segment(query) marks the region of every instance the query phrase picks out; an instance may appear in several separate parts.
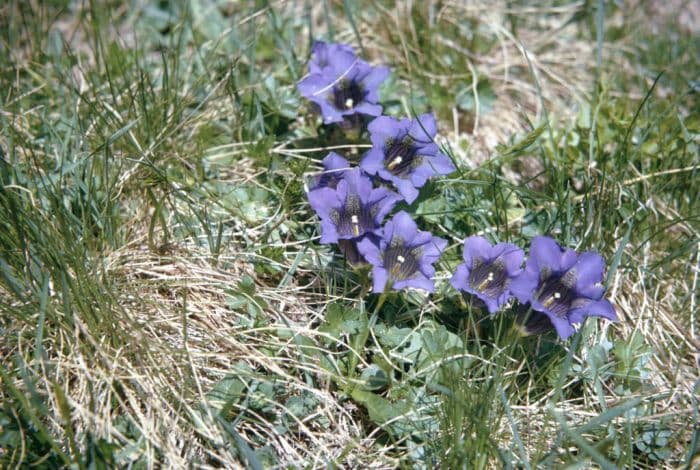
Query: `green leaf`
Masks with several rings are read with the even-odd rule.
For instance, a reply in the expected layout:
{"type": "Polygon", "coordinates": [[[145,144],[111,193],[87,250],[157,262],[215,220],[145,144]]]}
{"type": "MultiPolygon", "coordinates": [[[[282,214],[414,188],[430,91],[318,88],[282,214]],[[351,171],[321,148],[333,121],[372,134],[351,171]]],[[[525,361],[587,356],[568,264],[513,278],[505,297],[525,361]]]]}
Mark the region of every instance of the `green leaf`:
{"type": "Polygon", "coordinates": [[[416,428],[411,424],[410,416],[412,408],[410,403],[404,400],[392,402],[376,394],[358,389],[354,389],[351,394],[353,399],[365,406],[369,414],[370,419],[379,426],[386,427],[387,430],[398,436],[409,434],[416,428]]]}
{"type": "Polygon", "coordinates": [[[375,364],[373,364],[362,371],[360,378],[363,383],[362,385],[363,389],[370,391],[377,390],[384,388],[388,385],[389,379],[385,371],[375,364]]]}
{"type": "Polygon", "coordinates": [[[221,380],[215,384],[213,388],[206,394],[207,401],[220,415],[225,416],[233,405],[242,397],[247,385],[245,381],[241,379],[239,375],[235,375],[231,374],[226,376],[221,380]]]}
{"type": "Polygon", "coordinates": [[[360,317],[361,313],[359,309],[352,308],[348,308],[344,305],[340,303],[333,303],[328,306],[323,324],[319,327],[319,331],[326,333],[336,338],[340,337],[343,334],[354,334],[358,332],[362,324],[360,317]]]}

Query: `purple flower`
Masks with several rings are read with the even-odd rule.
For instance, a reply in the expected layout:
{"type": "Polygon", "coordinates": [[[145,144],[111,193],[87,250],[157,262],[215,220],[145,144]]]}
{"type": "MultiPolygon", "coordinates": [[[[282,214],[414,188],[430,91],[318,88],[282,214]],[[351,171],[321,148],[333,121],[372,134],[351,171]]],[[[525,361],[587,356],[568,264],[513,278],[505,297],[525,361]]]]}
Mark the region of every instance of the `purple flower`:
{"type": "Polygon", "coordinates": [[[309,203],[319,216],[321,220],[321,243],[337,243],[342,239],[356,239],[366,234],[373,233],[379,235],[381,232],[380,225],[384,218],[401,198],[399,195],[385,188],[373,188],[370,178],[362,174],[358,167],[344,172],[344,176],[338,183],[336,188],[324,187],[308,192],[309,203]]]}
{"type": "Polygon", "coordinates": [[[325,123],[343,122],[346,116],[357,114],[365,114],[378,117],[382,111],[381,105],[377,104],[379,100],[378,91],[379,85],[388,77],[389,69],[385,67],[373,67],[359,58],[346,46],[333,44],[314,47],[314,54],[310,66],[310,74],[297,84],[299,92],[319,106],[325,123]]]}
{"type": "Polygon", "coordinates": [[[523,272],[511,285],[511,291],[523,303],[530,303],[533,310],[546,314],[562,340],[568,338],[574,331],[573,325],[581,323],[586,316],[601,316],[613,321],[617,320],[614,308],[610,302],[602,297],[606,288],[602,285],[604,275],[605,263],[601,256],[594,252],[585,252],[579,255],[572,249],[564,249],[551,237],[539,236],[532,240],[530,255],[523,272]]]}
{"type": "Polygon", "coordinates": [[[310,190],[318,189],[323,187],[336,188],[339,181],[343,178],[345,171],[351,168],[349,163],[345,158],[334,152],[330,152],[322,161],[324,171],[315,177],[313,185],[310,190]]]}
{"type": "Polygon", "coordinates": [[[373,292],[382,293],[388,287],[398,290],[410,287],[418,288],[430,292],[434,292],[434,283],[432,279],[436,271],[432,265],[438,260],[447,243],[444,239],[432,236],[430,232],[418,230],[416,224],[406,212],[400,211],[389,221],[385,224],[383,234],[378,246],[368,239],[358,242],[358,249],[367,261],[373,265],[373,292]]]}
{"type": "Polygon", "coordinates": [[[456,169],[448,157],[439,151],[439,146],[433,141],[437,131],[435,117],[431,114],[424,114],[413,120],[407,119],[398,120],[385,116],[381,116],[373,120],[368,126],[373,146],[360,163],[361,167],[368,173],[392,182],[408,204],[412,203],[418,196],[418,188],[422,187],[431,176],[449,174],[456,169]]]}
{"type": "Polygon", "coordinates": [[[322,41],[315,41],[312,47],[312,53],[309,65],[309,73],[320,73],[330,62],[332,57],[341,52],[346,53],[353,54],[353,49],[350,45],[337,43],[332,43],[328,44],[322,41]]]}
{"type": "Polygon", "coordinates": [[[493,246],[484,238],[479,236],[472,236],[465,239],[463,255],[464,262],[458,266],[450,282],[452,286],[475,296],[485,303],[490,313],[495,313],[504,305],[511,296],[510,287],[512,280],[522,273],[520,267],[524,258],[524,251],[511,243],[499,243],[493,246]]]}

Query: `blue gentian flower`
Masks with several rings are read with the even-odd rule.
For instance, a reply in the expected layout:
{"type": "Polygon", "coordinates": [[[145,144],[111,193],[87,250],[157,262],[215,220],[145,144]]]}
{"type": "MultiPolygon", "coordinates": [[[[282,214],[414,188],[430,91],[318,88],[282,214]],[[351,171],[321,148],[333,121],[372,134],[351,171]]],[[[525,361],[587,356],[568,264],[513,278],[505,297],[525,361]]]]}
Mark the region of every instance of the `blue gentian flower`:
{"type": "Polygon", "coordinates": [[[324,187],[310,191],[308,195],[309,203],[321,219],[321,244],[336,243],[340,240],[358,239],[367,234],[381,235],[381,224],[384,218],[401,199],[399,195],[385,188],[373,188],[371,179],[363,174],[359,168],[353,168],[344,172],[344,176],[337,184],[336,188],[324,187]]]}
{"type": "Polygon", "coordinates": [[[323,171],[315,176],[313,186],[308,190],[312,190],[324,187],[336,188],[339,181],[343,178],[345,171],[351,168],[349,163],[345,158],[334,152],[330,152],[322,161],[323,171]]]}
{"type": "Polygon", "coordinates": [[[418,197],[418,188],[423,186],[429,178],[435,175],[446,175],[456,170],[448,156],[439,151],[439,146],[433,141],[437,131],[435,118],[431,113],[421,115],[416,119],[405,119],[397,120],[383,115],[371,121],[368,127],[373,145],[359,165],[369,174],[376,175],[385,180],[391,181],[409,205],[418,197]]]}
{"type": "Polygon", "coordinates": [[[406,212],[400,211],[391,220],[386,222],[383,233],[378,245],[369,239],[360,240],[357,246],[359,251],[369,263],[373,264],[373,293],[383,293],[387,287],[397,290],[411,287],[434,292],[434,283],[432,278],[435,274],[435,270],[432,264],[436,262],[447,245],[447,241],[437,237],[426,231],[419,231],[416,224],[406,212]]]}
{"type": "Polygon", "coordinates": [[[511,297],[510,286],[512,282],[522,271],[520,267],[524,258],[524,251],[511,243],[499,243],[493,246],[485,238],[478,236],[472,236],[465,239],[463,255],[464,262],[458,266],[450,282],[453,287],[475,296],[483,302],[492,314],[498,311],[511,297]]]}
{"type": "Polygon", "coordinates": [[[521,303],[529,303],[533,310],[546,315],[561,338],[566,339],[575,331],[573,325],[581,323],[586,316],[599,316],[614,321],[618,320],[613,305],[603,297],[605,289],[602,283],[604,279],[605,263],[601,256],[594,252],[586,252],[579,255],[572,249],[563,249],[552,237],[538,236],[532,240],[530,254],[524,270],[512,283],[511,290],[521,303]]]}
{"type": "Polygon", "coordinates": [[[346,46],[331,44],[316,47],[310,66],[310,74],[297,84],[300,93],[305,97],[318,105],[325,124],[343,122],[346,116],[357,114],[364,114],[378,117],[382,111],[382,106],[378,104],[379,98],[378,91],[379,85],[389,76],[389,69],[385,67],[374,67],[359,58],[346,46]]]}

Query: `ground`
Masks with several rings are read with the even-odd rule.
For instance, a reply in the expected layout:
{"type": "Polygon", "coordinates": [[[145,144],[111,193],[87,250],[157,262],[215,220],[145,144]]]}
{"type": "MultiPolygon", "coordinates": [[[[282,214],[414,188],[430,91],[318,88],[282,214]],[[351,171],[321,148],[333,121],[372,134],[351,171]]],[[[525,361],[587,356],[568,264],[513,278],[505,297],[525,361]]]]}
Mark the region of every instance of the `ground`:
{"type": "Polygon", "coordinates": [[[650,2],[234,1],[10,1],[0,6],[0,65],[0,206],[0,466],[109,467],[507,468],[691,468],[698,464],[698,384],[700,352],[697,291],[700,262],[698,65],[700,6],[696,1],[650,2]],[[435,294],[412,291],[371,295],[369,270],[351,268],[335,248],[319,243],[319,223],[304,193],[331,148],[356,163],[369,146],[367,135],[324,125],[295,87],[306,74],[311,45],[315,39],[348,43],[369,63],[389,65],[392,76],[380,91],[385,114],[401,117],[434,111],[438,121],[438,142],[458,166],[456,173],[432,180],[409,210],[420,226],[449,241],[437,268],[435,294]],[[461,259],[463,238],[477,234],[527,247],[534,236],[546,234],[579,251],[597,250],[607,261],[606,294],[615,307],[619,322],[590,319],[565,342],[552,332],[522,337],[511,309],[492,318],[473,307],[447,282],[461,259]]]}

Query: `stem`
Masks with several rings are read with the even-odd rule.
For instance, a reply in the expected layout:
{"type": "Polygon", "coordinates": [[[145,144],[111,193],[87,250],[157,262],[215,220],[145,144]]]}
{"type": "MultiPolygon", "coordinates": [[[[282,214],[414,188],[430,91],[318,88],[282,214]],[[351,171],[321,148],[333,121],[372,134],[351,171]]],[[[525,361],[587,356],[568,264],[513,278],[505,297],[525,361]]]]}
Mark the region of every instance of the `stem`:
{"type": "Polygon", "coordinates": [[[351,356],[348,369],[348,376],[353,379],[355,375],[355,370],[359,361],[359,354],[364,350],[369,334],[370,329],[373,328],[377,320],[379,312],[387,297],[389,289],[387,284],[379,299],[377,304],[369,320],[366,328],[359,332],[357,338],[353,343],[353,347],[357,353],[351,356]]]}
{"type": "Polygon", "coordinates": [[[369,320],[368,324],[368,328],[372,328],[375,324],[377,320],[379,312],[385,301],[388,295],[388,288],[385,287],[384,291],[382,293],[379,298],[378,302],[369,320]]]}

